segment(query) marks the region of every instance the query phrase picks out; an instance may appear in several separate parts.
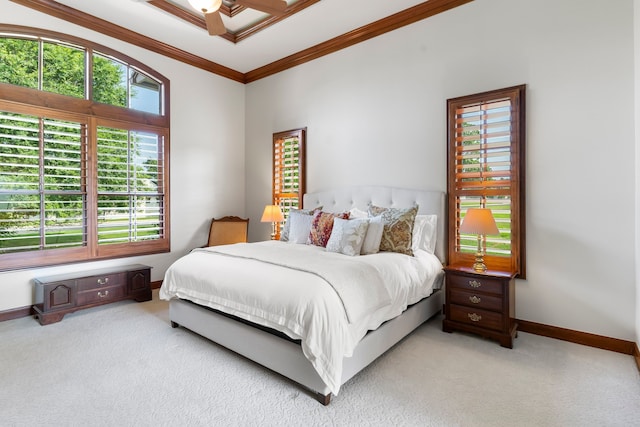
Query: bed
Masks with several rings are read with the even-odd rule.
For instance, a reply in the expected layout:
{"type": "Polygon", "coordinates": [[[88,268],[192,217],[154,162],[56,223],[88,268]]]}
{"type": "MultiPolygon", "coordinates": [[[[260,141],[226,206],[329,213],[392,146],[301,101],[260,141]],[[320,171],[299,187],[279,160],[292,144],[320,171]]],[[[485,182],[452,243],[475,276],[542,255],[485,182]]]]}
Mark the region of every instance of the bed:
{"type": "MultiPolygon", "coordinates": [[[[336,246],[331,242],[327,247],[278,241],[243,243],[194,250],[171,265],[167,271],[160,292],[160,297],[170,301],[170,320],[173,327],[182,326],[246,357],[292,380],[308,390],[326,406],[343,384],[425,321],[442,311],[443,297],[441,268],[445,253],[444,228],[445,196],[443,192],[375,186],[360,186],[305,194],[303,206],[327,213],[351,212],[351,218],[366,212],[373,205],[398,211],[417,210],[416,219],[435,218],[430,250],[415,247],[412,256],[392,251],[370,255],[350,256],[328,249],[336,246]],[[356,286],[357,278],[367,284],[364,288],[356,286]]],[[[356,223],[344,220],[341,225],[356,223]]]]}

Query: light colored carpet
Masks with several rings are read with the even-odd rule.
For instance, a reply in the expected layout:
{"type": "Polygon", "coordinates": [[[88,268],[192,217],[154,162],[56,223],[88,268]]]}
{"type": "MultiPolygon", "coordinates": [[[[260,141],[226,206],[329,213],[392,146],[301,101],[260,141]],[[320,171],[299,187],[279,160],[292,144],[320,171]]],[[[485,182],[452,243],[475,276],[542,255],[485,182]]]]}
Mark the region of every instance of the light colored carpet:
{"type": "Polygon", "coordinates": [[[59,323],[41,327],[32,317],[0,322],[0,426],[184,426],[188,425],[227,426],[532,426],[625,426],[640,425],[640,377],[632,357],[520,332],[513,350],[504,349],[492,341],[460,333],[442,333],[440,317],[429,321],[342,387],[328,407],[322,406],[297,385],[182,328],[174,329],[169,326],[167,303],[158,299],[156,290],[153,301],[145,303],[127,301],[69,314],[59,323]]]}

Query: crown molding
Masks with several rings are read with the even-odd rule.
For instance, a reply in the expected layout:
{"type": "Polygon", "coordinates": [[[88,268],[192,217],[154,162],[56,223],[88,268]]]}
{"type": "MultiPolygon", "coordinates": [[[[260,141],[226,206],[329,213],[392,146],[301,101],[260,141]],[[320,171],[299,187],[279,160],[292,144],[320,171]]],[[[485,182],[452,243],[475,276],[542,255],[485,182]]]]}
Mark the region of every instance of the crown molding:
{"type": "Polygon", "coordinates": [[[245,73],[245,82],[249,83],[330,54],[359,43],[438,14],[470,2],[474,0],[430,0],[417,5],[344,34],[266,65],[245,73]]]}
{"type": "Polygon", "coordinates": [[[124,41],[182,62],[204,70],[239,82],[244,83],[244,74],[232,69],[151,38],[104,20],[52,0],[10,0],[15,3],[38,11],[120,40],[124,41]]]}
{"type": "Polygon", "coordinates": [[[240,72],[122,27],[52,0],[9,0],[15,3],[55,17],[160,54],[215,74],[242,83],[250,83],[294,67],[408,25],[473,1],[474,0],[429,0],[334,38],[245,73],[240,72]]]}

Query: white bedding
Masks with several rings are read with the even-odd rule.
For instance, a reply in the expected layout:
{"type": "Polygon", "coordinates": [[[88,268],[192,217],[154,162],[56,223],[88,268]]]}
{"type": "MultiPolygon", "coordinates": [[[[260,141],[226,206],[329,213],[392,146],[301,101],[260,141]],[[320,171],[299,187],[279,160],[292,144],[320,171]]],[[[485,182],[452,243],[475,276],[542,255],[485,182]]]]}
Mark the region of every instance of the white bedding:
{"type": "MultiPolygon", "coordinates": [[[[292,244],[276,241],[232,245],[197,250],[176,261],[167,271],[160,292],[160,298],[167,300],[175,297],[189,300],[282,332],[294,339],[300,339],[303,352],[333,394],[337,394],[340,387],[343,357],[350,357],[357,344],[368,330],[376,329],[380,324],[402,313],[407,307],[432,293],[434,281],[441,269],[441,263],[436,256],[424,251],[417,251],[414,257],[388,252],[355,257],[329,252],[318,246],[292,244]],[[357,269],[368,273],[356,275],[364,280],[364,292],[347,292],[341,295],[322,277],[335,278],[336,272],[321,272],[315,271],[324,259],[332,266],[353,262],[357,269]],[[297,252],[302,259],[316,258],[312,273],[309,266],[301,269],[279,266],[276,257],[263,261],[245,258],[255,257],[257,253],[283,251],[288,265],[297,252]],[[380,282],[387,292],[369,292],[373,275],[379,275],[380,282]],[[353,307],[356,314],[349,320],[344,306],[353,307]],[[360,310],[365,306],[380,307],[368,312],[360,310]],[[381,305],[380,298],[385,294],[389,297],[381,305]],[[368,300],[357,301],[361,296],[368,300]],[[215,251],[227,251],[226,255],[215,251]]],[[[344,275],[345,269],[337,275],[344,275]]]]}

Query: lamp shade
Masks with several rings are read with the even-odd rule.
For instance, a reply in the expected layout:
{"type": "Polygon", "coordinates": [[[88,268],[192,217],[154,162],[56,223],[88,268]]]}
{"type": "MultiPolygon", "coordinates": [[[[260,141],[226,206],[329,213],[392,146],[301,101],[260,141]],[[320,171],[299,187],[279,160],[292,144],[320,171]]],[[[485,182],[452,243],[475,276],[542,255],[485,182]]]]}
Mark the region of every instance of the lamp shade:
{"type": "Polygon", "coordinates": [[[482,208],[471,208],[468,209],[464,218],[463,219],[459,229],[460,233],[469,234],[488,235],[496,235],[500,233],[496,225],[494,218],[490,209],[482,208]]]}
{"type": "Polygon", "coordinates": [[[266,205],[262,215],[261,222],[280,222],[284,220],[284,216],[279,206],[277,205],[266,205]]]}
{"type": "Polygon", "coordinates": [[[215,12],[219,9],[222,3],[222,0],[188,0],[192,7],[200,12],[207,13],[215,12]]]}

